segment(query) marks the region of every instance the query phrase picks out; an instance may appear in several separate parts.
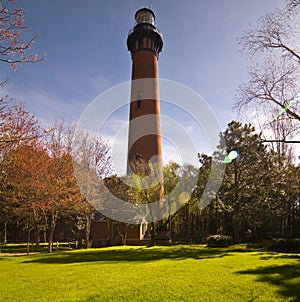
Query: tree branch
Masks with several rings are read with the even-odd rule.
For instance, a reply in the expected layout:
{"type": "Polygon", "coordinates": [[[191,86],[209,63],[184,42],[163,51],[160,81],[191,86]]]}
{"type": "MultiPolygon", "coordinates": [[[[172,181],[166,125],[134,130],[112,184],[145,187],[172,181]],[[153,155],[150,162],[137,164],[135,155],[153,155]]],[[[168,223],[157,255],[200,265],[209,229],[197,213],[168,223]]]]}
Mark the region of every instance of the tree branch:
{"type": "Polygon", "coordinates": [[[268,140],[266,139],[261,141],[264,143],[273,143],[271,142],[280,143],[294,143],[292,144],[296,143],[300,143],[300,141],[294,140],[282,140],[278,139],[276,140],[277,139],[273,140],[268,140]]]}

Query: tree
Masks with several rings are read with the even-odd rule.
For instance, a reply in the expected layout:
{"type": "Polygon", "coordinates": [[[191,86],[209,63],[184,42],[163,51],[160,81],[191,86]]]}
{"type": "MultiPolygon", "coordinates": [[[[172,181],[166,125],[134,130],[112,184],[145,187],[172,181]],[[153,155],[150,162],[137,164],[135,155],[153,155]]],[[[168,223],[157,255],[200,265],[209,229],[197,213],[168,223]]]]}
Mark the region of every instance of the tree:
{"type": "Polygon", "coordinates": [[[27,234],[27,242],[31,242],[31,233],[34,229],[36,242],[38,245],[39,239],[39,233],[42,227],[41,214],[39,210],[39,205],[44,202],[47,190],[45,181],[47,173],[47,169],[49,158],[45,149],[38,143],[29,142],[31,144],[23,144],[12,150],[7,154],[3,160],[2,165],[5,176],[5,180],[2,195],[2,206],[6,206],[3,219],[12,221],[12,218],[19,223],[27,234]]]}
{"type": "Polygon", "coordinates": [[[162,219],[167,210],[163,208],[164,190],[162,170],[162,166],[160,162],[156,163],[146,162],[143,158],[139,158],[130,162],[130,165],[133,172],[123,177],[123,181],[127,184],[129,184],[128,193],[129,197],[129,201],[138,207],[142,204],[148,205],[143,210],[141,206],[139,209],[140,213],[136,216],[136,221],[140,221],[144,219],[150,223],[150,246],[154,246],[157,235],[157,231],[161,231],[164,227],[162,219]]]}
{"type": "Polygon", "coordinates": [[[275,176],[274,182],[270,188],[270,197],[276,201],[273,213],[273,217],[277,219],[277,229],[273,227],[277,232],[276,237],[289,238],[299,237],[300,222],[299,219],[299,207],[300,185],[300,172],[299,167],[295,167],[294,165],[288,163],[280,166],[275,176]]]}
{"type": "Polygon", "coordinates": [[[250,108],[255,110],[257,115],[262,116],[265,131],[267,129],[272,130],[272,125],[279,120],[282,127],[288,124],[293,126],[292,132],[286,137],[277,136],[273,141],[286,143],[290,141],[291,136],[299,131],[299,125],[300,117],[299,113],[300,105],[299,85],[300,67],[300,50],[298,40],[300,29],[300,6],[298,0],[292,0],[287,2],[286,6],[266,15],[260,19],[256,28],[250,28],[243,33],[240,39],[240,43],[243,49],[251,58],[253,62],[249,72],[249,81],[238,86],[237,99],[235,107],[240,110],[250,108]]]}
{"type": "Polygon", "coordinates": [[[264,142],[268,142],[268,145],[270,149],[277,153],[278,163],[280,164],[284,157],[288,163],[292,164],[294,161],[293,155],[294,149],[292,143],[298,143],[289,139],[295,135],[297,131],[296,123],[288,119],[288,117],[284,116],[272,123],[269,127],[270,131],[265,134],[263,133],[264,142]]]}
{"type": "Polygon", "coordinates": [[[108,145],[99,137],[93,137],[83,133],[74,139],[75,126],[67,124],[63,121],[56,122],[47,129],[41,129],[39,122],[33,115],[26,111],[22,103],[14,105],[1,99],[0,104],[0,222],[3,241],[7,241],[8,227],[16,228],[16,220],[23,230],[27,232],[27,240],[31,240],[31,234],[34,230],[36,243],[39,243],[40,232],[43,231],[51,252],[57,224],[61,219],[68,219],[76,224],[79,219],[85,232],[86,248],[89,241],[91,219],[96,209],[90,204],[91,200],[87,198],[92,193],[86,191],[80,192],[80,175],[75,175],[74,170],[76,163],[92,171],[97,180],[102,179],[111,172],[111,164],[108,152],[108,145]],[[77,148],[72,148],[73,141],[77,144],[77,148]]]}
{"type": "Polygon", "coordinates": [[[171,232],[171,220],[173,215],[170,213],[174,212],[172,210],[172,206],[176,201],[174,197],[171,194],[175,187],[178,183],[179,179],[179,171],[180,167],[176,162],[170,161],[164,168],[164,193],[166,197],[167,195],[165,202],[167,203],[168,211],[168,217],[166,223],[168,226],[169,224],[169,229],[171,232]]]}
{"type": "Polygon", "coordinates": [[[208,219],[214,223],[214,227],[210,227],[213,231],[222,232],[228,235],[233,235],[235,242],[243,241],[269,239],[273,237],[288,236],[294,236],[299,231],[299,227],[294,227],[297,221],[299,190],[299,167],[296,167],[286,161],[284,157],[280,157],[281,163],[279,161],[277,152],[268,149],[264,144],[261,135],[256,133],[253,126],[233,121],[229,124],[227,129],[223,132],[221,142],[218,147],[215,157],[224,161],[224,154],[229,154],[232,150],[236,150],[237,157],[228,161],[225,156],[226,167],[225,174],[222,185],[216,197],[208,207],[214,212],[216,216],[212,215],[207,211],[208,219]]]}
{"type": "Polygon", "coordinates": [[[107,143],[99,136],[92,135],[86,132],[79,130],[72,134],[73,142],[72,155],[76,176],[81,192],[82,196],[78,205],[77,210],[85,224],[85,247],[87,247],[90,240],[90,230],[92,218],[96,210],[94,206],[98,203],[101,202],[99,194],[99,182],[103,180],[106,176],[110,175],[112,171],[111,158],[109,155],[109,148],[107,143]]]}
{"type": "Polygon", "coordinates": [[[5,152],[12,149],[22,143],[32,140],[36,140],[42,136],[42,131],[38,119],[33,115],[28,112],[22,102],[16,104],[8,102],[0,98],[0,152],[2,156],[4,151],[5,152]]]}
{"type": "Polygon", "coordinates": [[[45,142],[45,146],[50,159],[48,162],[46,179],[45,179],[47,191],[43,201],[39,206],[43,216],[43,221],[47,236],[49,252],[52,252],[53,239],[58,220],[63,217],[73,213],[81,200],[81,196],[74,172],[73,167],[73,160],[71,150],[71,141],[73,136],[74,126],[68,124],[64,121],[58,121],[47,130],[48,136],[45,142]]]}
{"type": "Polygon", "coordinates": [[[167,200],[164,201],[168,206],[168,216],[166,220],[166,224],[171,232],[172,234],[172,239],[180,241],[190,242],[199,242],[200,237],[199,230],[201,208],[199,205],[201,196],[205,185],[204,174],[201,168],[199,169],[190,164],[186,163],[181,166],[173,162],[171,162],[164,167],[164,181],[165,193],[167,200]]]}
{"type": "Polygon", "coordinates": [[[245,124],[244,127],[241,123],[233,121],[229,124],[227,129],[222,134],[223,138],[218,148],[216,156],[219,156],[220,160],[224,160],[224,153],[228,154],[233,150],[238,151],[238,157],[230,162],[227,163],[223,183],[218,193],[218,198],[225,206],[225,211],[232,216],[234,242],[238,242],[242,239],[245,239],[245,234],[248,229],[257,229],[265,219],[264,214],[268,206],[268,187],[272,178],[272,157],[263,143],[260,135],[255,133],[255,127],[245,124]]]}
{"type": "Polygon", "coordinates": [[[1,0],[0,3],[0,62],[8,63],[16,71],[18,64],[25,63],[41,61],[44,59],[39,57],[35,54],[28,54],[28,52],[32,46],[38,34],[37,34],[27,41],[23,40],[24,33],[30,28],[24,25],[24,10],[17,8],[13,8],[14,0],[1,0]]]}
{"type": "MultiPolygon", "coordinates": [[[[0,220],[3,224],[4,228],[4,242],[7,238],[7,228],[8,224],[15,216],[13,203],[15,205],[16,200],[11,203],[14,188],[9,180],[9,175],[8,170],[10,170],[15,162],[11,160],[12,152],[27,144],[28,145],[36,145],[42,134],[39,123],[35,116],[30,114],[24,107],[23,103],[17,104],[10,104],[2,99],[0,99],[0,172],[0,196],[1,202],[0,206],[1,210],[0,220]]],[[[14,174],[12,174],[12,179],[14,179],[14,174]]]]}

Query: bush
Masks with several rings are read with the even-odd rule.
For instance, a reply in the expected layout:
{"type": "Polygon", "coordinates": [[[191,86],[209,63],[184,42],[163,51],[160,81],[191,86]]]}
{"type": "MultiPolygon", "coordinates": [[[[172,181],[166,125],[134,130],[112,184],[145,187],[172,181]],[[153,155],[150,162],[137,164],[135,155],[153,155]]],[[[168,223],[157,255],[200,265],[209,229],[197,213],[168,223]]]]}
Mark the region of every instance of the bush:
{"type": "Polygon", "coordinates": [[[281,252],[286,252],[299,253],[300,251],[300,239],[290,239],[276,238],[278,239],[273,239],[271,244],[269,245],[268,250],[272,251],[281,252]]]}
{"type": "Polygon", "coordinates": [[[206,243],[208,247],[227,247],[231,245],[232,243],[232,238],[231,236],[219,235],[211,235],[206,239],[206,243]]]}

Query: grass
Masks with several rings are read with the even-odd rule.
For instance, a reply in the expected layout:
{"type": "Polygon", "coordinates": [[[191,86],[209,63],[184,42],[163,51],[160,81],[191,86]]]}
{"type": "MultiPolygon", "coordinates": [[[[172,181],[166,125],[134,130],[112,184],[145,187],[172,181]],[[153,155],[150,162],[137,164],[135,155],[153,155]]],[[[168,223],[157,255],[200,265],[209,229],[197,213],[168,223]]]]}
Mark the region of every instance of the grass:
{"type": "Polygon", "coordinates": [[[248,249],[243,245],[226,248],[207,248],[202,245],[188,246],[154,247],[115,247],[96,249],[65,251],[51,254],[44,253],[26,256],[0,257],[0,301],[161,301],[294,301],[300,301],[300,255],[294,255],[267,252],[256,249],[248,249]]]}

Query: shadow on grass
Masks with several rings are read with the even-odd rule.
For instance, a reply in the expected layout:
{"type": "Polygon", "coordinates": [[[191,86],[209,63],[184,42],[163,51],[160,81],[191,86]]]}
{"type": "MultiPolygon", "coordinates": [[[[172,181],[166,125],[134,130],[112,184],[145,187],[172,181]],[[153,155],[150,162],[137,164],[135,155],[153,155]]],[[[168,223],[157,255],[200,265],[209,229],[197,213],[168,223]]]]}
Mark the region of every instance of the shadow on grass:
{"type": "Polygon", "coordinates": [[[260,259],[264,260],[275,259],[299,259],[300,261],[300,254],[285,254],[274,252],[264,252],[266,253],[262,253],[260,259]]]}
{"type": "Polygon", "coordinates": [[[228,251],[227,249],[217,248],[194,247],[180,246],[182,247],[177,246],[173,247],[154,247],[150,248],[142,247],[132,247],[104,248],[84,250],[58,253],[45,255],[38,255],[33,259],[23,261],[26,263],[42,263],[65,264],[70,263],[103,262],[109,262],[116,263],[124,261],[125,262],[144,262],[164,259],[177,260],[188,259],[188,258],[197,260],[204,259],[228,256],[234,250],[228,251]]]}
{"type": "MultiPolygon", "coordinates": [[[[300,262],[298,259],[298,263],[294,264],[278,265],[273,265],[265,267],[261,267],[254,269],[243,271],[236,272],[239,274],[252,275],[258,275],[257,282],[265,282],[274,285],[278,287],[278,293],[286,297],[292,299],[288,301],[300,302],[300,262]]],[[[273,257],[276,258],[299,259],[300,256],[296,255],[278,255],[273,257]]]]}

